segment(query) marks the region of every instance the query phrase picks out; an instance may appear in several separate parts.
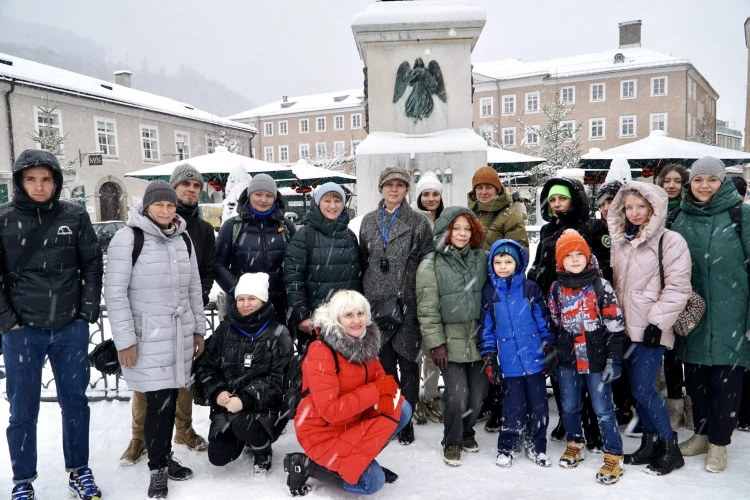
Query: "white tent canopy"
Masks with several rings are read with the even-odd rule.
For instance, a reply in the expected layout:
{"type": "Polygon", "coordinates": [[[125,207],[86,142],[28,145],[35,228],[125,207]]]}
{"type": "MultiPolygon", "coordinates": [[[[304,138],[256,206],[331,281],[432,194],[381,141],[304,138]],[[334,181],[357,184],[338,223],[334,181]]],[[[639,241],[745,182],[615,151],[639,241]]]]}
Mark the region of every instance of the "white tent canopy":
{"type": "Polygon", "coordinates": [[[535,165],[546,161],[546,159],[541,157],[536,157],[514,152],[499,148],[491,147],[487,147],[487,164],[511,164],[516,163],[521,164],[526,163],[535,165]]]}
{"type": "Polygon", "coordinates": [[[340,184],[345,183],[356,183],[356,176],[333,170],[323,168],[312,165],[302,159],[291,166],[294,176],[301,181],[310,180],[329,180],[340,184]]]}

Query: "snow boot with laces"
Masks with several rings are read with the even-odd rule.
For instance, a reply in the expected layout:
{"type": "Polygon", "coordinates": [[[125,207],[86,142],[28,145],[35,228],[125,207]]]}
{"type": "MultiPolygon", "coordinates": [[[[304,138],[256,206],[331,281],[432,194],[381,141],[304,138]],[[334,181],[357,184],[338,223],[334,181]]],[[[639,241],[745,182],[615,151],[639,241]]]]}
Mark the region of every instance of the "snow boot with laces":
{"type": "Polygon", "coordinates": [[[583,443],[578,443],[570,440],[567,444],[566,449],[559,461],[559,465],[564,468],[576,468],[580,462],[584,460],[585,456],[585,447],[583,443]]]}
{"type": "Polygon", "coordinates": [[[655,475],[665,475],[670,473],[674,470],[683,467],[685,463],[678,444],[677,437],[677,433],[674,433],[672,438],[666,440],[659,438],[657,442],[655,456],[646,469],[646,472],[655,475]]]}
{"type": "Polygon", "coordinates": [[[148,498],[166,498],[168,494],[168,467],[161,467],[150,471],[150,483],[148,489],[148,498]]]}
{"type": "Polygon", "coordinates": [[[35,492],[33,488],[32,483],[27,482],[15,485],[12,491],[11,500],[36,500],[35,492]]]}
{"type": "Polygon", "coordinates": [[[658,435],[655,433],[646,433],[644,432],[641,437],[641,443],[639,448],[631,454],[626,454],[624,457],[624,463],[631,465],[638,465],[651,464],[657,455],[657,450],[656,448],[658,435]]]}
{"type": "Polygon", "coordinates": [[[623,456],[606,453],[604,455],[604,463],[596,475],[596,480],[601,483],[607,485],[615,484],[622,475],[624,471],[622,467],[623,463],[623,456]]]}

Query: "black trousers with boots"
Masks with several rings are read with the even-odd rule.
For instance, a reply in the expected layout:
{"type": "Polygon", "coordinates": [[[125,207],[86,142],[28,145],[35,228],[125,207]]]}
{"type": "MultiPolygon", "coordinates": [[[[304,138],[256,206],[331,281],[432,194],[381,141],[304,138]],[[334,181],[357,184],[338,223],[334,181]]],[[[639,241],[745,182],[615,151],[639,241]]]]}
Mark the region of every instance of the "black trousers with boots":
{"type": "Polygon", "coordinates": [[[178,390],[177,388],[145,392],[147,405],[144,426],[144,434],[148,455],[148,464],[150,471],[166,467],[171,450],[172,431],[174,427],[178,390]]]}
{"type": "Polygon", "coordinates": [[[708,435],[710,443],[719,446],[726,446],[730,444],[732,435],[737,423],[739,410],[743,376],[745,371],[743,367],[735,366],[708,366],[685,363],[686,386],[688,395],[691,397],[693,406],[693,417],[696,434],[708,435]]]}
{"type": "Polygon", "coordinates": [[[223,466],[237,459],[241,455],[246,443],[250,446],[254,453],[271,453],[271,438],[264,427],[248,413],[241,412],[234,416],[230,424],[225,430],[214,435],[209,435],[208,456],[210,463],[217,466],[223,466]]]}

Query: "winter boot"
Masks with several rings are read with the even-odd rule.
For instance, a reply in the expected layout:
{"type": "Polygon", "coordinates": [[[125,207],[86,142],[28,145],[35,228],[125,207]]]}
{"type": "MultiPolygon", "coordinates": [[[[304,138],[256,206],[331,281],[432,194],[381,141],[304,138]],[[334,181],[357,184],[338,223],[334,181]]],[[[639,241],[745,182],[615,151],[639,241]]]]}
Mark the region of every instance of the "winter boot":
{"type": "Polygon", "coordinates": [[[319,465],[311,460],[308,459],[307,468],[307,472],[308,476],[335,487],[339,489],[343,489],[344,480],[339,474],[324,467],[319,465]]]}
{"type": "Polygon", "coordinates": [[[413,413],[413,418],[414,422],[418,425],[423,425],[427,423],[427,417],[426,402],[420,398],[417,402],[416,407],[413,413]]]}
{"type": "Polygon", "coordinates": [[[526,456],[537,465],[544,467],[550,467],[552,463],[550,458],[543,452],[538,453],[532,448],[526,448],[526,456]]]}
{"type": "Polygon", "coordinates": [[[462,449],[461,445],[448,445],[444,447],[444,461],[447,465],[454,466],[461,466],[461,453],[462,449]]]}
{"type": "Polygon", "coordinates": [[[309,493],[311,489],[306,483],[308,478],[307,469],[307,465],[311,460],[302,453],[292,453],[286,455],[283,462],[285,472],[287,472],[287,485],[289,488],[292,496],[303,496],[309,493]]]}
{"type": "Polygon", "coordinates": [[[383,470],[385,477],[385,481],[387,484],[391,484],[397,481],[398,479],[398,475],[394,472],[386,468],[381,466],[382,471],[383,470]]]}
{"type": "Polygon", "coordinates": [[[496,458],[496,465],[504,468],[508,468],[512,466],[513,458],[512,454],[508,452],[499,452],[496,458]]]}
{"type": "Polygon", "coordinates": [[[135,465],[147,452],[144,439],[132,438],[128,447],[120,458],[120,463],[123,465],[135,465]]]}
{"type": "Polygon", "coordinates": [[[559,442],[565,440],[566,434],[563,423],[562,416],[560,418],[557,425],[552,431],[550,437],[551,440],[559,442]]]}
{"type": "Polygon", "coordinates": [[[670,420],[670,424],[673,430],[677,431],[681,426],[685,424],[685,408],[684,410],[685,403],[684,398],[677,399],[667,398],[665,401],[669,414],[670,420]]]}
{"type": "Polygon", "coordinates": [[[102,495],[101,491],[96,484],[91,469],[87,467],[83,467],[69,473],[69,488],[71,495],[75,495],[82,500],[99,500],[102,495]]]}
{"type": "Polygon", "coordinates": [[[268,475],[272,468],[272,451],[270,447],[269,447],[264,450],[255,451],[254,455],[253,476],[261,476],[268,475]]]}
{"type": "Polygon", "coordinates": [[[726,446],[720,446],[709,443],[708,446],[705,469],[710,472],[716,473],[724,471],[727,466],[727,455],[726,446]]]}
{"type": "Polygon", "coordinates": [[[33,488],[32,483],[27,482],[15,485],[12,492],[11,500],[36,500],[35,492],[33,488]]]}
{"type": "Polygon", "coordinates": [[[485,432],[494,433],[499,431],[502,425],[502,415],[498,414],[496,415],[494,411],[490,417],[485,424],[484,428],[485,432]]]}
{"type": "Polygon", "coordinates": [[[426,417],[431,421],[435,423],[443,423],[443,414],[441,406],[440,398],[435,398],[425,402],[426,406],[426,417]]]}
{"type": "Polygon", "coordinates": [[[407,425],[402,428],[398,435],[398,440],[401,445],[409,445],[413,443],[415,439],[413,426],[413,422],[410,421],[407,425]]]}
{"type": "Polygon", "coordinates": [[[623,455],[615,455],[608,453],[604,453],[604,463],[596,475],[596,480],[601,483],[606,485],[610,485],[618,482],[620,477],[624,472],[622,467],[623,463],[623,455]]]}
{"type": "Polygon", "coordinates": [[[156,469],[150,471],[150,482],[148,490],[148,498],[166,498],[168,494],[168,467],[164,467],[156,469]]]}
{"type": "Polygon", "coordinates": [[[653,462],[657,455],[656,446],[658,437],[656,433],[646,433],[644,432],[641,437],[641,443],[639,448],[631,454],[626,454],[624,457],[624,463],[630,465],[638,465],[649,464],[653,462]]]}
{"type": "Polygon", "coordinates": [[[559,465],[564,468],[573,468],[577,467],[579,463],[585,459],[585,447],[583,443],[577,443],[573,441],[569,441],[566,446],[566,450],[559,460],[559,465]]]}
{"type": "Polygon", "coordinates": [[[174,443],[184,445],[192,451],[203,451],[207,449],[208,445],[205,439],[196,433],[192,427],[184,432],[176,432],[174,439],[174,443]]]}
{"type": "Polygon", "coordinates": [[[182,466],[180,462],[175,459],[172,451],[169,455],[167,460],[168,478],[175,481],[182,481],[187,480],[191,478],[193,474],[192,470],[184,466],[182,466]]]}
{"type": "Polygon", "coordinates": [[[683,457],[687,457],[694,456],[705,453],[708,451],[709,444],[707,435],[695,434],[690,438],[678,446],[683,457]]]}
{"type": "Polygon", "coordinates": [[[694,425],[692,407],[692,402],[691,397],[686,395],[684,398],[684,417],[685,427],[689,430],[694,430],[694,425]]]}
{"type": "Polygon", "coordinates": [[[464,439],[462,446],[462,450],[469,453],[475,453],[479,452],[479,445],[474,437],[470,437],[464,439]]]}
{"type": "Polygon", "coordinates": [[[682,467],[685,463],[679,448],[677,434],[675,432],[672,437],[666,440],[659,438],[656,445],[656,453],[654,458],[646,469],[646,472],[656,475],[664,475],[668,474],[674,470],[682,467]]]}

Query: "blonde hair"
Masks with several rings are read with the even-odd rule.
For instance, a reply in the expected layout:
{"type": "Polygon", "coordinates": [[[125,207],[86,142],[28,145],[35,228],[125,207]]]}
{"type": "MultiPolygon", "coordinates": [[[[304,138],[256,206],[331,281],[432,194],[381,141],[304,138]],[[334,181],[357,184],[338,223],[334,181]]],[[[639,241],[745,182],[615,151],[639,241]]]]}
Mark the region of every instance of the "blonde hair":
{"type": "Polygon", "coordinates": [[[645,203],[649,210],[649,217],[640,225],[639,230],[635,237],[638,238],[641,234],[644,228],[649,222],[654,213],[653,205],[637,190],[632,188],[623,188],[624,192],[622,190],[621,193],[623,203],[618,215],[618,222],[623,231],[627,226],[628,220],[625,211],[626,210],[625,203],[627,196],[633,195],[640,199],[645,203]]]}
{"type": "Polygon", "coordinates": [[[370,325],[372,321],[370,304],[367,300],[361,293],[351,290],[340,290],[333,295],[330,300],[316,310],[313,316],[312,322],[317,326],[321,326],[326,320],[325,316],[329,319],[338,323],[338,318],[350,312],[357,311],[361,311],[365,313],[366,317],[366,324],[370,325]]]}

